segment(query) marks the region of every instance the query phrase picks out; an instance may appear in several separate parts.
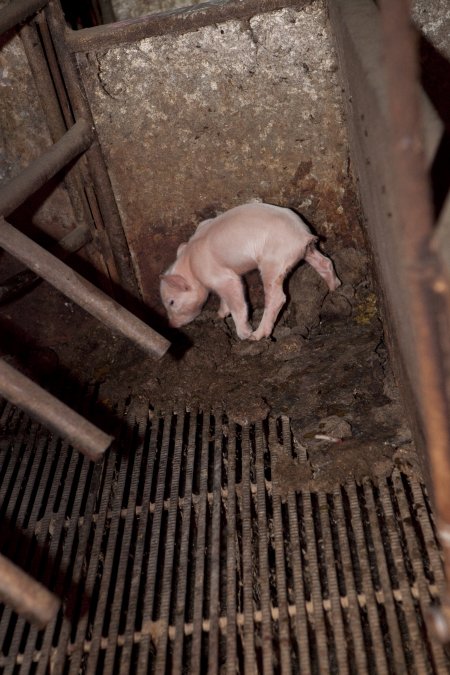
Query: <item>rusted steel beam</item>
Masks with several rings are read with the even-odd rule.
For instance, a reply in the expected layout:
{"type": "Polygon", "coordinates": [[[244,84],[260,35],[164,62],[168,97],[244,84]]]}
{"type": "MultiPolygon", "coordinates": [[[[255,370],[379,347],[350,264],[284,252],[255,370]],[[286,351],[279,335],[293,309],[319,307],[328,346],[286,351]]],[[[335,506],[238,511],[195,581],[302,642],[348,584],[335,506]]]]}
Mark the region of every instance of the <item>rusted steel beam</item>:
{"type": "Polygon", "coordinates": [[[245,0],[212,0],[212,1],[175,9],[134,19],[125,20],[111,24],[73,31],[67,28],[66,33],[66,39],[68,46],[72,51],[81,53],[106,49],[125,43],[135,42],[145,38],[172,33],[184,33],[209,25],[213,25],[231,19],[249,19],[255,15],[280,9],[290,6],[301,8],[310,5],[313,0],[245,0]]]}
{"type": "Polygon", "coordinates": [[[19,24],[25,21],[34,14],[45,6],[48,2],[48,0],[10,0],[9,5],[2,9],[0,15],[0,35],[19,24]]]}
{"type": "Polygon", "coordinates": [[[0,217],[0,246],[27,266],[96,318],[114,330],[129,338],[149,355],[156,359],[162,357],[170,346],[169,341],[164,338],[69,267],[9,224],[4,219],[0,217]]]}
{"type": "Polygon", "coordinates": [[[21,373],[0,358],[0,393],[13,404],[24,410],[54,432],[66,439],[78,450],[94,461],[99,460],[112,442],[113,438],[101,430],[21,373]]]}
{"type": "Polygon", "coordinates": [[[44,628],[56,615],[61,604],[59,599],[47,589],[0,553],[0,600],[10,606],[16,612],[27,620],[32,622],[39,628],[44,628]]]}
{"type": "Polygon", "coordinates": [[[84,119],[80,119],[65,135],[46,152],[33,162],[17,176],[0,188],[0,214],[5,216],[13,211],[64,167],[88,148],[92,141],[92,127],[84,119]]]}
{"type": "MultiPolygon", "coordinates": [[[[86,154],[90,174],[95,190],[95,194],[105,226],[106,233],[119,275],[121,286],[133,296],[139,297],[139,291],[124,230],[105,162],[98,142],[94,142],[86,154]]],[[[76,117],[81,117],[89,121],[94,129],[94,124],[91,111],[84,92],[74,58],[67,48],[64,16],[59,5],[55,0],[51,0],[45,12],[66,88],[76,117]]]]}
{"type": "MultiPolygon", "coordinates": [[[[410,0],[380,0],[381,20],[384,39],[385,68],[390,116],[391,159],[397,204],[402,222],[403,271],[409,292],[409,307],[414,338],[421,409],[432,481],[437,524],[444,555],[444,562],[448,583],[450,579],[450,410],[447,394],[443,353],[439,339],[438,306],[434,287],[438,278],[437,260],[429,248],[434,228],[430,187],[426,169],[420,101],[418,49],[416,33],[410,20],[410,0]]],[[[450,627],[450,594],[444,603],[447,622],[450,627]]]]}

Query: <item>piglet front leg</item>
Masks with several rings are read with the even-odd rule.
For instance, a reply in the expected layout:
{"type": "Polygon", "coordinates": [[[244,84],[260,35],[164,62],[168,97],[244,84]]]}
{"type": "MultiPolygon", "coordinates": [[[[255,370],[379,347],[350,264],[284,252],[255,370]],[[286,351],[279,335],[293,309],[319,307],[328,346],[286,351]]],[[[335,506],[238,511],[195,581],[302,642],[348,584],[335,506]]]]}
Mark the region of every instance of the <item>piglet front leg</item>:
{"type": "Polygon", "coordinates": [[[281,309],[285,303],[286,299],[283,289],[283,283],[286,273],[281,271],[278,267],[267,265],[260,268],[264,288],[265,302],[264,312],[260,323],[257,329],[250,335],[250,340],[257,341],[270,336],[273,330],[275,322],[281,309]]]}
{"type": "Polygon", "coordinates": [[[248,339],[252,333],[252,329],[248,321],[248,309],[245,300],[243,286],[241,278],[237,275],[231,275],[214,289],[221,299],[219,310],[219,315],[223,318],[231,313],[233,319],[235,324],[237,334],[240,339],[248,339]]]}

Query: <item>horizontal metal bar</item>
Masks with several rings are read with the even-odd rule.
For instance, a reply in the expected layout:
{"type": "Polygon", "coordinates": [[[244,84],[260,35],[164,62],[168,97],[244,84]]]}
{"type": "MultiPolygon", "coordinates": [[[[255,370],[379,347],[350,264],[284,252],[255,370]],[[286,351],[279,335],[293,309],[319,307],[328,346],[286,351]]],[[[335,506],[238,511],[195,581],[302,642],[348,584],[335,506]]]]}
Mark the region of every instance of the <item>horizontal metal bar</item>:
{"type": "Polygon", "coordinates": [[[80,119],[64,136],[19,174],[6,184],[2,185],[0,189],[0,214],[6,216],[13,211],[71,161],[81,154],[91,145],[93,137],[93,131],[90,125],[84,119],[80,119]]]}
{"type": "Polygon", "coordinates": [[[0,217],[0,246],[23,263],[104,324],[128,337],[151,356],[159,358],[163,356],[170,346],[169,341],[164,338],[69,267],[16,229],[0,217]]]}
{"type": "Polygon", "coordinates": [[[0,359],[0,394],[14,404],[24,410],[54,432],[63,437],[81,452],[94,461],[98,460],[112,443],[113,438],[88,421],[27,377],[5,362],[0,359]]]}
{"type": "Polygon", "coordinates": [[[145,38],[172,33],[183,33],[196,30],[202,27],[233,19],[244,19],[251,18],[256,14],[260,14],[291,6],[299,9],[311,4],[311,0],[245,0],[212,0],[195,5],[174,9],[134,19],[130,19],[96,27],[77,30],[66,29],[66,41],[68,49],[74,52],[95,52],[122,44],[138,41],[145,38]]]}
{"type": "Polygon", "coordinates": [[[27,574],[22,569],[0,554],[0,600],[10,606],[17,613],[40,628],[45,627],[56,615],[61,604],[59,599],[41,584],[27,574]]]}
{"type": "Polygon", "coordinates": [[[48,0],[10,0],[10,4],[1,10],[0,19],[0,35],[17,25],[23,22],[45,6],[48,2],[48,0]]]}

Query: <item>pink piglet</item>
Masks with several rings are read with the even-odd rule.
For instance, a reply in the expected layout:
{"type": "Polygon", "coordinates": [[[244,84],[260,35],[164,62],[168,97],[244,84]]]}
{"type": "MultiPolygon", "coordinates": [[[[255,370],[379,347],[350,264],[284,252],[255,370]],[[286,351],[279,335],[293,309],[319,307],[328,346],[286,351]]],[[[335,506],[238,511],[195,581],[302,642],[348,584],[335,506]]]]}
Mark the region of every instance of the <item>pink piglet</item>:
{"type": "Polygon", "coordinates": [[[210,292],[216,293],[220,299],[219,316],[223,318],[231,314],[235,324],[238,337],[242,339],[258,340],[271,335],[277,317],[286,300],[283,290],[283,282],[288,272],[302,259],[309,263],[325,281],[331,291],[342,285],[336,274],[331,260],[316,249],[317,238],[299,216],[289,209],[262,203],[249,203],[231,209],[211,219],[201,222],[188,242],[179,246],[176,260],[161,277],[160,288],[161,297],[172,326],[180,327],[192,321],[200,312],[210,292]],[[259,326],[253,331],[248,319],[248,310],[244,295],[242,275],[256,268],[260,271],[264,287],[265,301],[264,312],[259,326]]]}

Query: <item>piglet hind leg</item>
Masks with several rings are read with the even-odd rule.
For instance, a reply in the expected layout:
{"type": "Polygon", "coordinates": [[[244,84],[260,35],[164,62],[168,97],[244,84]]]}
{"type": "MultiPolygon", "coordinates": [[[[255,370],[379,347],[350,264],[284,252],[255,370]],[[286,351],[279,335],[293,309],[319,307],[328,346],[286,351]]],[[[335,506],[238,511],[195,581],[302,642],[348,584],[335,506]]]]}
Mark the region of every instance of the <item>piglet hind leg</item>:
{"type": "Polygon", "coordinates": [[[332,291],[336,290],[341,284],[341,282],[335,272],[332,261],[315,248],[314,243],[308,247],[304,259],[309,263],[327,283],[329,289],[332,291]]]}
{"type": "Polygon", "coordinates": [[[234,277],[230,277],[220,284],[220,286],[214,289],[221,299],[219,310],[219,316],[224,317],[231,314],[235,324],[237,334],[240,339],[248,339],[252,333],[252,328],[248,321],[248,308],[245,299],[243,286],[241,278],[237,275],[234,277]]]}
{"type": "Polygon", "coordinates": [[[257,341],[270,336],[279,313],[286,301],[286,297],[283,291],[283,282],[287,271],[280,272],[279,266],[269,265],[260,268],[264,288],[265,302],[264,312],[260,323],[257,329],[250,335],[250,340],[257,341]]]}
{"type": "Polygon", "coordinates": [[[230,310],[225,300],[221,296],[220,301],[220,305],[218,311],[218,317],[221,318],[225,318],[231,314],[230,310]]]}

